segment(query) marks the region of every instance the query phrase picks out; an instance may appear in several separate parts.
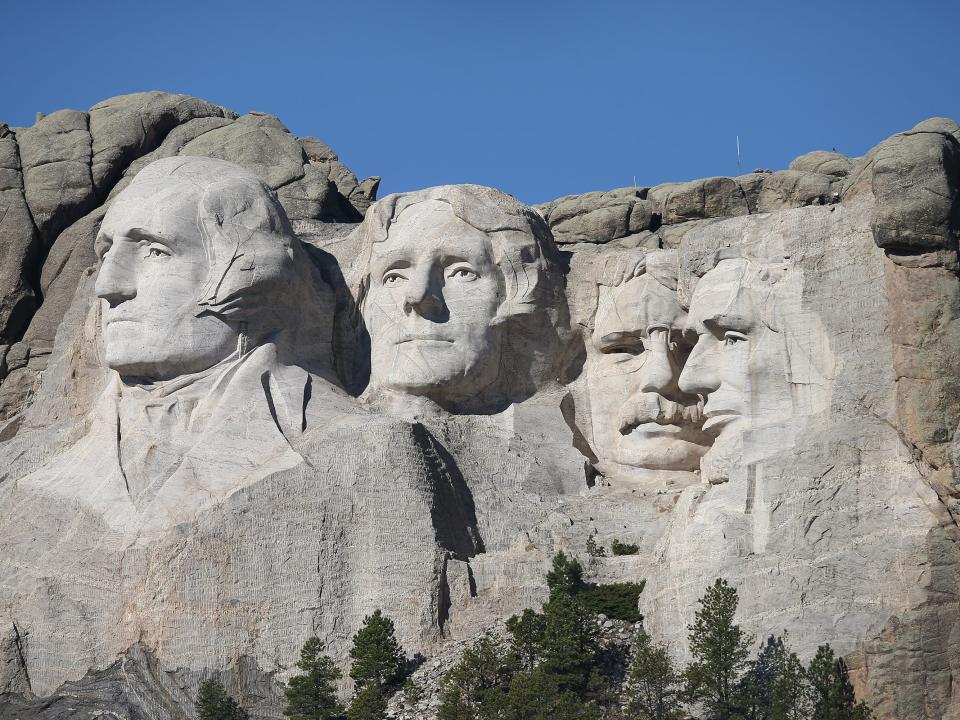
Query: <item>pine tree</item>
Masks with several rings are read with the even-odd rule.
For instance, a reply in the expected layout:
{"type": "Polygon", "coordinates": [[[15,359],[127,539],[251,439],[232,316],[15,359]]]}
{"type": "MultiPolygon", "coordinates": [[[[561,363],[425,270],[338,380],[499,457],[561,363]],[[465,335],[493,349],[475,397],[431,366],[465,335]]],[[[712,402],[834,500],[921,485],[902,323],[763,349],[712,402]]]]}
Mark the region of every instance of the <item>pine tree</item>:
{"type": "Polygon", "coordinates": [[[595,615],[591,613],[573,597],[562,593],[556,595],[543,606],[543,637],[540,647],[542,661],[538,667],[555,678],[561,691],[573,691],[578,697],[585,698],[595,690],[598,681],[595,668],[598,647],[597,643],[598,629],[595,615]]]}
{"type": "Polygon", "coordinates": [[[871,710],[862,702],[856,702],[853,688],[849,681],[847,669],[842,658],[835,658],[833,650],[828,643],[819,647],[807,670],[809,701],[812,712],[811,716],[817,720],[868,720],[873,717],[871,710]]]}
{"type": "Polygon", "coordinates": [[[511,634],[511,648],[514,662],[520,670],[532,671],[540,659],[545,628],[544,616],[528,608],[519,616],[513,616],[507,620],[507,627],[511,634]]]}
{"type": "Polygon", "coordinates": [[[498,642],[489,635],[484,635],[465,651],[459,662],[444,675],[441,687],[441,704],[438,711],[438,720],[491,720],[502,717],[505,707],[507,689],[510,683],[513,670],[498,642]]]}
{"type": "Polygon", "coordinates": [[[209,679],[200,684],[196,705],[197,715],[198,720],[247,720],[248,716],[247,712],[241,708],[233,698],[228,696],[222,683],[215,679],[209,679]]]}
{"type": "Polygon", "coordinates": [[[595,704],[585,701],[572,691],[561,689],[557,676],[550,674],[541,667],[530,672],[524,671],[518,672],[512,679],[506,697],[505,708],[502,714],[487,717],[494,718],[507,718],[511,720],[600,720],[601,716],[599,708],[595,704]]]}
{"type": "Polygon", "coordinates": [[[786,637],[776,637],[771,634],[741,680],[738,686],[740,702],[744,709],[744,716],[752,720],[806,720],[810,717],[805,699],[805,671],[796,654],[790,651],[786,637]]]}
{"type": "Polygon", "coordinates": [[[684,716],[680,699],[682,689],[681,680],[664,646],[653,644],[647,634],[643,633],[634,642],[633,655],[624,689],[628,716],[640,720],[678,720],[684,716]]]}
{"type": "Polygon", "coordinates": [[[573,595],[582,585],[583,568],[576,558],[569,557],[561,551],[554,556],[552,563],[552,569],[548,572],[546,579],[550,592],[551,598],[558,594],[573,595]]]}
{"type": "Polygon", "coordinates": [[[358,691],[369,684],[384,690],[402,680],[407,661],[406,657],[395,636],[395,629],[393,621],[378,609],[372,615],[365,617],[363,624],[354,636],[350,656],[352,660],[350,675],[358,691]]]}
{"type": "Polygon", "coordinates": [[[689,645],[693,661],[685,671],[685,692],[689,702],[702,704],[710,720],[726,720],[743,717],[742,708],[738,699],[737,686],[742,671],[746,667],[752,641],[733,620],[738,604],[737,591],[721,579],[717,579],[699,601],[700,609],[696,611],[694,623],[689,628],[689,645]]]}
{"type": "Polygon", "coordinates": [[[283,714],[292,720],[331,720],[342,717],[343,707],[337,699],[333,683],[343,675],[329,657],[323,654],[324,646],[318,637],[311,637],[303,645],[297,666],[304,674],[292,676],[285,691],[287,706],[283,714]]]}
{"type": "Polygon", "coordinates": [[[347,712],[347,720],[383,720],[387,709],[387,701],[382,689],[374,684],[369,684],[362,687],[355,696],[347,712]]]}

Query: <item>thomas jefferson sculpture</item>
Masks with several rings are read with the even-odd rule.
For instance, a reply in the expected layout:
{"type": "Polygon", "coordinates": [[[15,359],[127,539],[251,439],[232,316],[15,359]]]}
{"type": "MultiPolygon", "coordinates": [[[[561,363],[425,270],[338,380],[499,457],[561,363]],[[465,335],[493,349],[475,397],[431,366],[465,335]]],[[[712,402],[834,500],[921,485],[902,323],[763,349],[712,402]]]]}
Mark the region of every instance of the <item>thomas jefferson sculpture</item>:
{"type": "Polygon", "coordinates": [[[371,376],[367,394],[422,397],[451,412],[491,412],[531,395],[539,381],[554,374],[566,312],[559,261],[549,229],[537,213],[501,191],[474,185],[457,185],[389,196],[372,206],[358,231],[362,251],[358,259],[357,298],[371,343],[371,376]]]}

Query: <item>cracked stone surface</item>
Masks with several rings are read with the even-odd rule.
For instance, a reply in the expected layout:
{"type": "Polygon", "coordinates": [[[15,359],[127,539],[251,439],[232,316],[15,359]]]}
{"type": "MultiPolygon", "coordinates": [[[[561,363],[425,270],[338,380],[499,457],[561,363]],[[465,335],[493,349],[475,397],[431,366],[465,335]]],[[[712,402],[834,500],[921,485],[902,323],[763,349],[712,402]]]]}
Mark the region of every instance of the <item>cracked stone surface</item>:
{"type": "Polygon", "coordinates": [[[394,619],[403,646],[428,658],[417,678],[428,687],[416,717],[433,717],[437,681],[467,642],[546,597],[544,574],[557,549],[581,556],[593,582],[647,581],[639,600],[645,628],[684,660],[686,628],[705,586],[721,575],[740,591],[739,623],[759,637],[786,630],[804,661],[826,640],[845,657],[858,691],[881,719],[958,719],[960,448],[960,127],[945,118],[927,120],[855,159],[820,150],[797,158],[786,170],[567,196],[533,209],[493,188],[449,185],[375,199],[377,179],[358,180],[322,140],[292,136],[278,118],[257,111],[242,115],[185,95],[140,93],[46,116],[30,129],[0,128],[0,668],[0,718],[190,718],[199,682],[216,674],[256,718],[280,718],[282,691],[304,639],[316,633],[345,668],[351,637],[364,616],[379,607],[394,619]],[[636,543],[637,555],[587,559],[585,543],[636,543]]]}

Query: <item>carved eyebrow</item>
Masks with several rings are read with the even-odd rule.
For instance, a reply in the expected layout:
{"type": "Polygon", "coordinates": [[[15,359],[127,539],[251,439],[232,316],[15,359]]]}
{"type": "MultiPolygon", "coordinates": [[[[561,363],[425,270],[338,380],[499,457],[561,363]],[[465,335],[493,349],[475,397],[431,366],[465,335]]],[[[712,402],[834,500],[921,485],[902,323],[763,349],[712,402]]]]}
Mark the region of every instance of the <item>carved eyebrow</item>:
{"type": "Polygon", "coordinates": [[[95,240],[95,255],[101,263],[104,257],[113,245],[113,237],[108,233],[101,230],[98,234],[95,240]]]}
{"type": "Polygon", "coordinates": [[[131,228],[124,234],[132,240],[143,242],[157,242],[162,244],[169,245],[172,239],[163,237],[153,232],[143,228],[131,228]]]}

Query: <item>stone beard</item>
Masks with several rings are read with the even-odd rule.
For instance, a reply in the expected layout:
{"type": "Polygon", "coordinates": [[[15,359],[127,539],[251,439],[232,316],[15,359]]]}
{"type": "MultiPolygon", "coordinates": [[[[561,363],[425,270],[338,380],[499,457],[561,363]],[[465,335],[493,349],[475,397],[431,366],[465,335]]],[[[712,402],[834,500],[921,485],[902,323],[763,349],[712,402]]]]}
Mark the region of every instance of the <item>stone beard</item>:
{"type": "MultiPolygon", "coordinates": [[[[542,312],[547,332],[557,333],[546,313],[562,294],[562,278],[552,259],[556,252],[546,225],[536,213],[505,194],[492,189],[466,185],[447,186],[384,198],[373,206],[360,227],[362,278],[356,283],[363,320],[370,339],[371,377],[366,396],[389,394],[427,399],[451,412],[484,412],[522,398],[510,386],[518,379],[511,369],[520,364],[532,365],[510,342],[511,330],[521,320],[542,312]]],[[[542,328],[529,334],[546,336],[542,328]]]]}
{"type": "Polygon", "coordinates": [[[700,458],[707,450],[711,440],[700,431],[700,408],[697,396],[682,392],[677,385],[683,363],[690,348],[682,334],[687,315],[680,305],[676,290],[677,254],[672,251],[654,251],[647,253],[621,253],[603,258],[597,276],[597,307],[587,347],[586,369],[593,438],[601,472],[622,475],[633,468],[654,471],[693,471],[699,468],[700,458]]]}

